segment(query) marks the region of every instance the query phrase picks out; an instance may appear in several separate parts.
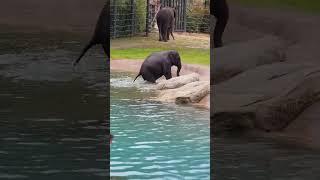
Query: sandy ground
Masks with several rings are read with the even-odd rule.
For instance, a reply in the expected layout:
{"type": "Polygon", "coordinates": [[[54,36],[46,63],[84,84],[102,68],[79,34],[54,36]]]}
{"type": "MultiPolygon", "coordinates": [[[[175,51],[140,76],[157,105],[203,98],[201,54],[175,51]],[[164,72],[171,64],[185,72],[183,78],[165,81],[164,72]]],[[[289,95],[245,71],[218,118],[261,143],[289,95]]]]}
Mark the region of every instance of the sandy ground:
{"type": "MultiPolygon", "coordinates": [[[[139,70],[143,61],[144,60],[125,60],[121,59],[123,60],[112,60],[110,64],[110,68],[111,72],[114,71],[118,71],[133,72],[138,73],[139,70]]],[[[206,66],[196,65],[187,64],[183,64],[181,70],[180,75],[184,75],[189,74],[194,72],[199,74],[200,76],[200,80],[209,81],[210,81],[210,68],[206,66]]],[[[210,95],[208,95],[204,98],[198,103],[192,104],[195,106],[203,108],[210,109],[210,95]]],[[[176,68],[174,67],[173,66],[172,71],[173,76],[176,76],[176,68]]]]}
{"type": "MultiPolygon", "coordinates": [[[[320,35],[320,16],[289,10],[271,9],[243,7],[238,5],[230,4],[230,20],[224,35],[225,47],[226,49],[230,45],[238,43],[246,43],[250,45],[249,41],[264,37],[269,35],[273,35],[278,37],[285,41],[287,45],[283,50],[286,63],[298,63],[302,65],[305,64],[316,66],[320,66],[320,53],[319,49],[320,35]]],[[[268,134],[266,136],[281,140],[293,139],[307,145],[320,147],[319,137],[320,137],[318,121],[320,117],[319,104],[315,104],[307,109],[292,123],[283,132],[268,134]]],[[[232,48],[230,48],[230,53],[232,53],[232,48]]],[[[223,57],[218,57],[222,60],[223,60],[223,57]]]]}
{"type": "Polygon", "coordinates": [[[209,43],[210,35],[208,34],[189,33],[181,32],[175,32],[174,34],[175,40],[168,43],[166,42],[159,42],[158,39],[158,32],[154,31],[151,32],[148,37],[145,37],[143,33],[141,36],[135,37],[122,38],[114,39],[111,40],[111,45],[112,49],[118,49],[135,48],[139,47],[140,48],[149,47],[147,48],[154,47],[170,47],[174,48],[179,47],[194,48],[209,49],[210,47],[210,41],[209,43]]]}

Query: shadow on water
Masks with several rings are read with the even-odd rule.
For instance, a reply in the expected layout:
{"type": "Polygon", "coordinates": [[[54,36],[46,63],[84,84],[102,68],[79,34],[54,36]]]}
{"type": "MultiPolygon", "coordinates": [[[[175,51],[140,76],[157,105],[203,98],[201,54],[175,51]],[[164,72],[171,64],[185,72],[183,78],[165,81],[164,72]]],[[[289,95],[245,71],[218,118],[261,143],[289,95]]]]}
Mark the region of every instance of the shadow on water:
{"type": "MultiPolygon", "coordinates": [[[[0,57],[0,151],[0,179],[105,179],[108,175],[107,164],[107,128],[106,117],[108,97],[106,93],[107,86],[106,79],[106,66],[104,57],[102,53],[91,51],[74,70],[71,64],[78,52],[54,48],[50,49],[34,50],[19,52],[5,51],[6,41],[1,42],[2,49],[0,57]]],[[[34,33],[32,37],[37,39],[38,35],[34,33]]],[[[18,36],[5,36],[9,37],[19,38],[18,36]]]]}

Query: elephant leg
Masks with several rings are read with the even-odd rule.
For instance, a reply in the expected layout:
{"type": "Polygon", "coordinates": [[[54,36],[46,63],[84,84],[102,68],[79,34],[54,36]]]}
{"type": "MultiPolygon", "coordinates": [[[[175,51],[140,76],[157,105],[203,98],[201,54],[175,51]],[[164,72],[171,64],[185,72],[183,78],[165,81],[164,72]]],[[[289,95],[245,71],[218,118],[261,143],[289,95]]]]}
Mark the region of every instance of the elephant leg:
{"type": "Polygon", "coordinates": [[[103,43],[102,46],[105,53],[108,57],[109,59],[110,57],[110,50],[109,46],[105,43],[103,43]]]}
{"type": "Polygon", "coordinates": [[[163,30],[162,34],[163,34],[162,38],[163,36],[163,41],[166,42],[167,42],[167,38],[168,28],[166,25],[163,25],[162,32],[163,30]]]}
{"type": "Polygon", "coordinates": [[[175,39],[173,35],[173,33],[175,26],[175,20],[173,20],[173,23],[172,21],[171,26],[170,31],[169,31],[173,39],[174,41],[175,39]]]}
{"type": "Polygon", "coordinates": [[[170,34],[171,30],[172,29],[168,28],[167,39],[168,40],[170,40],[170,34]]]}
{"type": "Polygon", "coordinates": [[[153,77],[149,79],[149,82],[154,83],[156,83],[156,79],[153,77]]]}
{"type": "Polygon", "coordinates": [[[84,55],[91,47],[95,45],[91,40],[85,47],[82,51],[82,52],[78,58],[73,64],[74,66],[79,63],[80,60],[84,55]]]}
{"type": "Polygon", "coordinates": [[[162,66],[163,74],[167,80],[172,78],[171,69],[171,65],[167,64],[168,63],[163,63],[162,66]]]}
{"type": "Polygon", "coordinates": [[[159,33],[159,41],[162,41],[162,30],[161,23],[157,22],[158,29],[159,33]]]}
{"type": "Polygon", "coordinates": [[[167,80],[172,78],[171,70],[172,69],[168,70],[168,72],[164,75],[167,80]]]}
{"type": "Polygon", "coordinates": [[[159,41],[162,41],[162,32],[160,28],[159,29],[159,41]]]}
{"type": "Polygon", "coordinates": [[[222,39],[223,33],[227,24],[228,18],[217,18],[216,25],[214,31],[214,37],[213,35],[214,41],[214,47],[217,48],[222,47],[223,45],[222,39]]]}
{"type": "Polygon", "coordinates": [[[148,81],[152,83],[156,83],[156,79],[152,73],[148,71],[145,71],[142,75],[143,79],[148,81]]]}
{"type": "Polygon", "coordinates": [[[170,32],[173,39],[174,40],[175,40],[172,29],[171,32],[170,32]]]}

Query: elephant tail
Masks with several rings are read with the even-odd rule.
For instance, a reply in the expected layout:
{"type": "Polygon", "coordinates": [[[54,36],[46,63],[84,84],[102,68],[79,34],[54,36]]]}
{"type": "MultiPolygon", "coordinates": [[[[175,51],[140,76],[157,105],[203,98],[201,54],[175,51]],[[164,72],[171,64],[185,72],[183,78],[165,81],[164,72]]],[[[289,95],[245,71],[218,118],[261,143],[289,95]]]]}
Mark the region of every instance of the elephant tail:
{"type": "Polygon", "coordinates": [[[141,76],[141,72],[139,72],[139,73],[135,78],[133,82],[135,82],[136,79],[140,76],[141,76]]]}
{"type": "Polygon", "coordinates": [[[79,62],[81,59],[85,54],[94,44],[92,40],[84,47],[84,48],[81,53],[77,60],[75,62],[74,60],[73,66],[76,66],[79,62]]]}

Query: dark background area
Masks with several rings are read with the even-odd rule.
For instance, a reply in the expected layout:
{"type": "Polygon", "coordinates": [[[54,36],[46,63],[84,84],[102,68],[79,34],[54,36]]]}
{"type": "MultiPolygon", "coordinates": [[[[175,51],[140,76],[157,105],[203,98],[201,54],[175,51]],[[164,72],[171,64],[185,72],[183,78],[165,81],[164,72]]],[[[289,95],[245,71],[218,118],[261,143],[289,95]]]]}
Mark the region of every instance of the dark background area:
{"type": "Polygon", "coordinates": [[[25,1],[15,0],[2,0],[0,7],[0,145],[0,179],[10,179],[14,178],[31,179],[108,179],[109,172],[108,123],[109,109],[108,66],[105,62],[106,58],[100,46],[90,50],[75,69],[71,64],[79,54],[85,44],[91,36],[99,14],[106,0],[29,0],[25,1]]]}
{"type": "Polygon", "coordinates": [[[84,32],[91,31],[95,24],[99,14],[106,0],[56,0],[52,1],[34,0],[20,1],[22,0],[2,0],[0,8],[0,24],[5,24],[17,26],[22,26],[20,25],[29,26],[40,27],[55,30],[61,30],[79,32],[84,32]]]}

